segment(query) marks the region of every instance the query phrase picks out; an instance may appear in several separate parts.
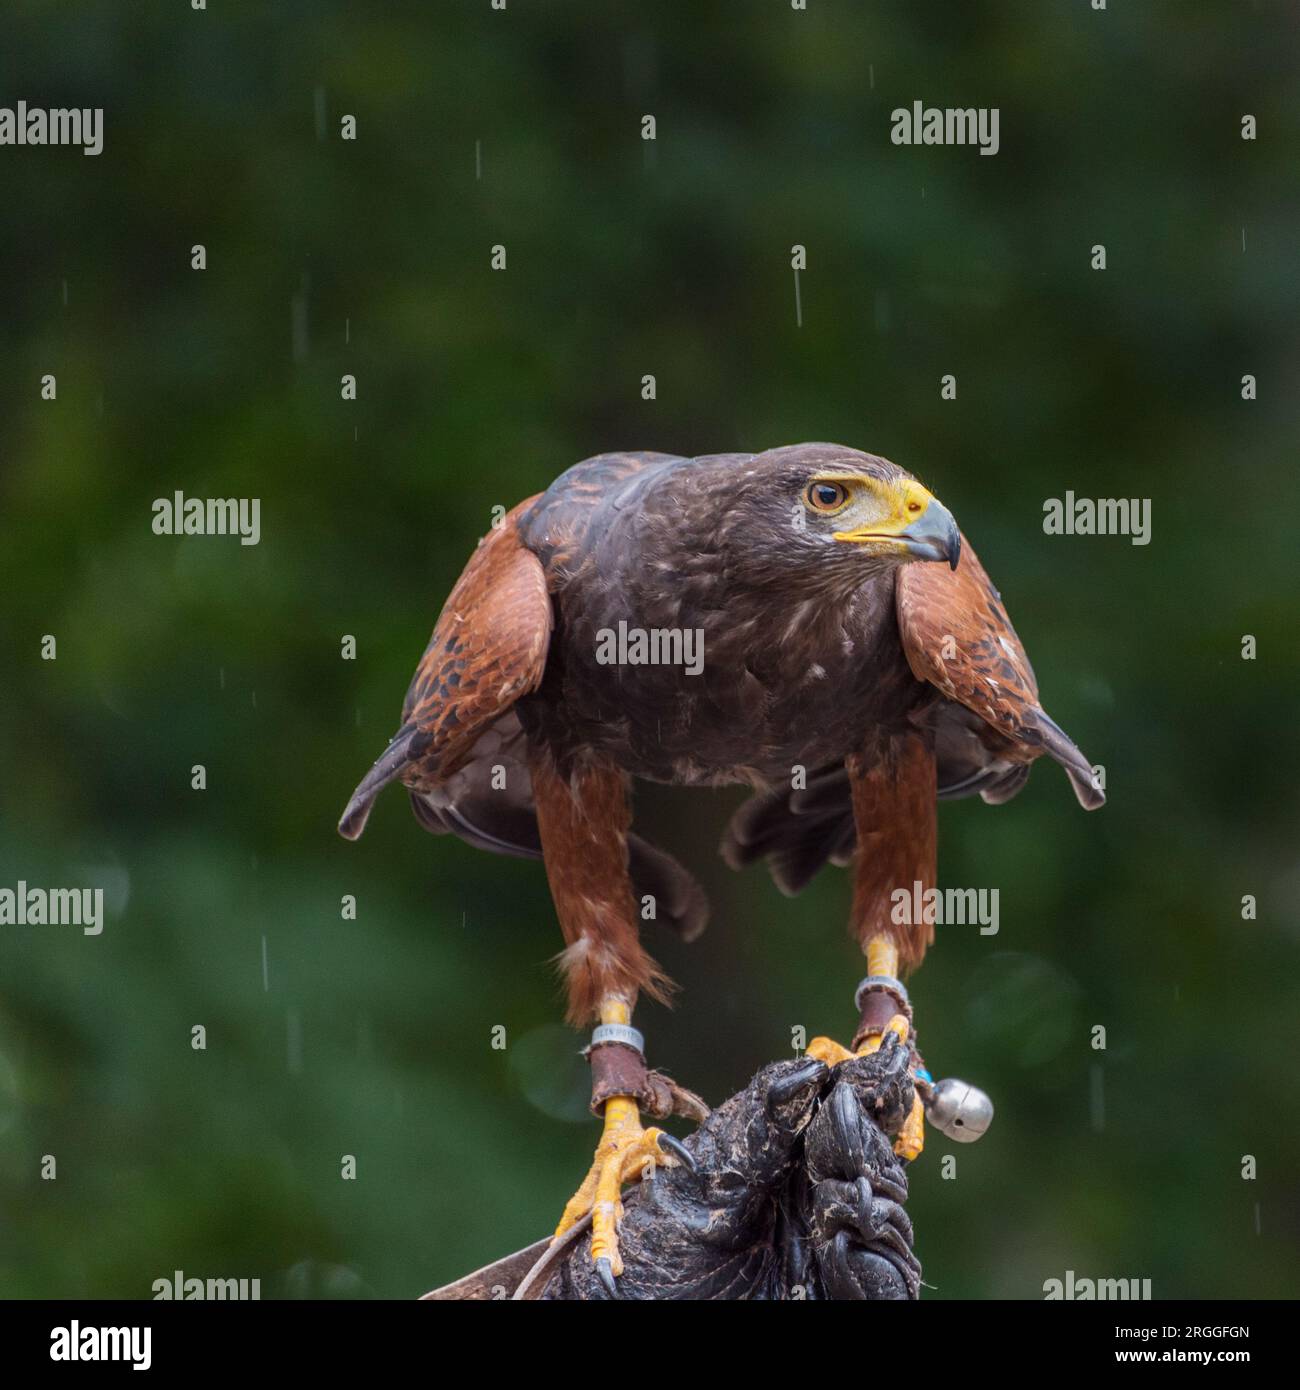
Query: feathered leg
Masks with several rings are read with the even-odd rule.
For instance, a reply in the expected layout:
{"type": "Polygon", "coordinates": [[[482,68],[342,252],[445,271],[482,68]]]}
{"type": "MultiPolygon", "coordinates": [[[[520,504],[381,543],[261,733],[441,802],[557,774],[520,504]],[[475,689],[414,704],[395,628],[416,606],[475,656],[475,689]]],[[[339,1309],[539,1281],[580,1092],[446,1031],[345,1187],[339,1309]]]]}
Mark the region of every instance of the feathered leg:
{"type": "MultiPolygon", "coordinates": [[[[915,730],[893,737],[877,757],[854,756],[848,763],[857,840],[851,926],[867,957],[868,973],[856,993],[861,1017],[850,1050],[825,1037],[812,1040],[807,1052],[830,1065],[878,1050],[886,1032],[896,1032],[902,1042],[912,1041],[915,1074],[929,1080],[916,1046],[909,998],[899,978],[900,965],[914,969],[933,940],[934,912],[927,895],[936,880],[937,775],[932,742],[926,731],[915,730]]],[[[912,1160],[923,1148],[923,1104],[919,1095],[894,1148],[900,1156],[912,1160]]]]}
{"type": "Polygon", "coordinates": [[[596,1021],[589,1056],[592,1068],[592,1110],[603,1117],[603,1131],[592,1166],[563,1213],[555,1234],[558,1238],[589,1213],[592,1217],[591,1256],[611,1296],[616,1294],[614,1280],[623,1270],[616,1231],[622,1215],[621,1184],[651,1175],[657,1163],[672,1164],[689,1157],[679,1142],[659,1129],[641,1127],[640,1106],[649,1104],[662,1114],[662,1081],[646,1070],[641,1034],[631,1027],[632,1011],[641,990],[662,1000],[671,985],[640,945],[635,900],[628,872],[629,803],[625,776],[610,765],[591,765],[562,776],[547,753],[533,755],[530,765],[545,867],[566,945],[560,957],[569,995],[568,1022],[580,1026],[596,1021]]]}

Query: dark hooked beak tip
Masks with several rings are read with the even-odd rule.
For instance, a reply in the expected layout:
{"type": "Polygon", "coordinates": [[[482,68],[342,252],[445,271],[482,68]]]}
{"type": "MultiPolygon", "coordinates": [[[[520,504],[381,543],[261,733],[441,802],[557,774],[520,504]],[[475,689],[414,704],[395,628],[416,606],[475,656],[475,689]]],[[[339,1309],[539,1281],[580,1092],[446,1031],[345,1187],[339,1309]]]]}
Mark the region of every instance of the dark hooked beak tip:
{"type": "Polygon", "coordinates": [[[932,500],[921,517],[899,533],[899,538],[903,541],[914,558],[935,561],[947,561],[952,571],[957,570],[961,549],[961,534],[951,513],[939,502],[932,500]]]}

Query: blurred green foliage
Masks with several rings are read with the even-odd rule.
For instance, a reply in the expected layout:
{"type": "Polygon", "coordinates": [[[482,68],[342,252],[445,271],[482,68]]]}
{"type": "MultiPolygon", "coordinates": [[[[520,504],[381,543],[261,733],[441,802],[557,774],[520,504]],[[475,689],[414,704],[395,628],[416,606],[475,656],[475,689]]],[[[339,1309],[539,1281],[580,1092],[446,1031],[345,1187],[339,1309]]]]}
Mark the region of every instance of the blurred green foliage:
{"type": "MultiPolygon", "coordinates": [[[[1086,817],[1051,765],[1008,807],[956,804],[941,813],[942,882],[1001,889],[1001,932],[945,931],[913,987],[928,1059],[994,1095],[997,1124],[944,1181],[937,1135],[916,1168],[912,1209],[931,1296],[1040,1296],[1047,1277],[1150,1277],[1157,1296],[1294,1295],[1297,1289],[1296,872],[1296,29],[1286,4],[1069,3],[640,5],[229,3],[132,7],[43,0],[6,15],[0,101],[105,107],[105,152],[1,148],[1,885],[105,883],[112,908],[101,938],[58,927],[0,929],[0,1294],[144,1296],[166,1274],[262,1278],[264,1294],[409,1297],[534,1239],[552,1225],[596,1138],[548,959],[560,942],[541,869],[427,837],[392,793],[358,846],[338,840],[333,824],[354,782],[383,745],[436,611],[496,504],[511,505],[587,454],[625,446],[699,453],[829,438],[883,452],[915,471],[953,508],[1004,593],[1053,714],[1108,771],[1110,805],[1086,817]],[[174,492],[262,498],[262,544],[153,536],[150,503],[174,492]],[[1001,152],[891,146],[889,111],[913,101],[1001,108],[1001,152]],[[1044,536],[1041,504],[1065,493],[1153,499],[1153,543],[1044,536]],[[808,248],[796,328],[791,246],[808,248]]],[[[717,1101],[791,1046],[791,1029],[848,1034],[860,963],[843,930],[848,890],[839,872],[788,902],[759,874],[729,875],[711,851],[738,793],[646,793],[639,818],[707,882],[715,920],[694,947],[649,935],[683,992],[677,1011],[641,1010],[653,1060],[717,1101]]]]}

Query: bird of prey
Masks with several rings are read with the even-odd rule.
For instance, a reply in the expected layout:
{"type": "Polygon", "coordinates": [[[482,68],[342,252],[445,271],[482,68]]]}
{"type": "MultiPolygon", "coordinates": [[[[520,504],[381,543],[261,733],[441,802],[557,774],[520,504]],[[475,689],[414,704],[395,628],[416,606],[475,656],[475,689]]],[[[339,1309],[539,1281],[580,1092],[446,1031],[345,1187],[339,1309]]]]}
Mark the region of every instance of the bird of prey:
{"type": "MultiPolygon", "coordinates": [[[[780,889],[795,894],[828,862],[853,867],[851,929],[868,956],[852,1050],[818,1037],[808,1051],[829,1066],[879,1047],[889,1031],[911,1047],[913,1071],[925,1078],[901,971],[917,966],[933,936],[933,914],[897,912],[895,890],[920,895],[936,884],[936,800],[977,794],[994,805],[1015,796],[1044,752],[1061,764],[1085,809],[1104,801],[1088,760],[1041,708],[1032,667],[991,582],[949,511],[909,473],[886,459],[837,444],[809,443],[749,454],[609,453],[582,461],[507,514],[481,541],[447,600],[406,695],[399,730],[355,791],[338,828],[355,840],[381,788],[401,781],[422,826],[498,853],[542,858],[566,946],[560,956],[573,1025],[592,1024],[592,1106],[604,1125],[591,1169],[564,1211],[556,1236],[592,1214],[591,1260],[611,1291],[622,1268],[617,1240],[621,1186],[651,1164],[690,1161],[683,1146],[641,1117],[694,1112],[697,1099],[646,1066],[643,1037],[630,1023],[639,994],[661,999],[670,985],[638,939],[644,904],[688,939],[702,930],[708,910],[700,886],[678,862],[631,831],[630,791],[635,780],[694,786],[744,784],[755,790],[728,827],[722,854],[734,868],[765,858],[780,889]]],[[[905,1159],[921,1152],[920,1100],[898,1142],[905,1159]]]]}

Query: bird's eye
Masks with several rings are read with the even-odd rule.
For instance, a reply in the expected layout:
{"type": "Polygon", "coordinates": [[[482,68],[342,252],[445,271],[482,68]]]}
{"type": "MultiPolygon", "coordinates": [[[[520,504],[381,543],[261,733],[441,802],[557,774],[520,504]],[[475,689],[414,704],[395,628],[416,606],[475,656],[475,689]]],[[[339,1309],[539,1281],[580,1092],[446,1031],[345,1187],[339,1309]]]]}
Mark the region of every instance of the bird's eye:
{"type": "Polygon", "coordinates": [[[814,481],[807,486],[804,499],[812,510],[823,513],[833,513],[839,510],[847,503],[849,494],[846,487],[839,483],[824,481],[814,481]]]}

